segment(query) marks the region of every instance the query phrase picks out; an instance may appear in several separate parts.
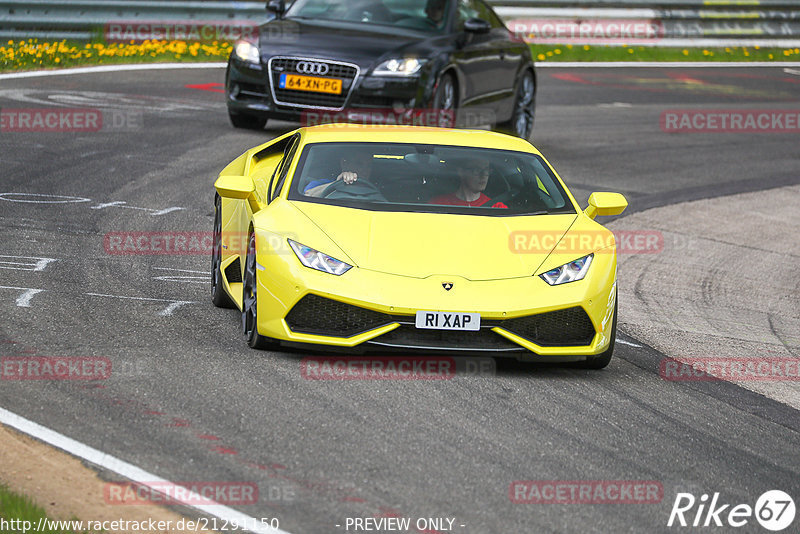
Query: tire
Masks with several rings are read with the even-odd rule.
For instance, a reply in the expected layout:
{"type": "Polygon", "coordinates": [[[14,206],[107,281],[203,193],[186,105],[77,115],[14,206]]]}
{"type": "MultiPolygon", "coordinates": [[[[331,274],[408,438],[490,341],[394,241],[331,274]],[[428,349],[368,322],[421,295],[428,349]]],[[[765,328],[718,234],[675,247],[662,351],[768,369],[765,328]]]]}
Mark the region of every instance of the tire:
{"type": "Polygon", "coordinates": [[[535,94],[536,90],[535,79],[531,70],[525,70],[517,85],[514,106],[512,115],[509,121],[499,124],[497,129],[505,133],[511,134],[526,140],[530,140],[532,135],[535,115],[535,94]]]}
{"type": "Polygon", "coordinates": [[[254,130],[261,130],[267,125],[267,119],[262,117],[251,115],[235,113],[230,111],[228,113],[231,124],[236,128],[254,130]]]}
{"type": "Polygon", "coordinates": [[[248,244],[243,281],[242,319],[243,331],[245,335],[248,346],[255,349],[264,349],[273,347],[275,345],[274,341],[258,333],[257,318],[257,280],[255,234],[251,229],[248,240],[248,244]]]}
{"type": "Polygon", "coordinates": [[[617,328],[617,315],[618,303],[615,295],[615,306],[610,338],[610,342],[608,348],[602,353],[596,356],[587,358],[584,362],[579,362],[579,368],[598,370],[608,366],[612,358],[615,345],[616,332],[617,328]]]}
{"type": "Polygon", "coordinates": [[[211,279],[211,291],[212,303],[216,306],[222,308],[235,308],[237,307],[233,301],[225,291],[223,286],[221,270],[220,270],[222,259],[222,245],[221,234],[222,230],[221,217],[221,199],[219,195],[215,194],[214,207],[213,245],[212,254],[211,279]]]}
{"type": "Polygon", "coordinates": [[[434,110],[448,112],[437,114],[437,127],[454,128],[456,123],[457,101],[456,85],[453,75],[449,73],[445,73],[440,79],[434,94],[432,106],[434,110]]]}

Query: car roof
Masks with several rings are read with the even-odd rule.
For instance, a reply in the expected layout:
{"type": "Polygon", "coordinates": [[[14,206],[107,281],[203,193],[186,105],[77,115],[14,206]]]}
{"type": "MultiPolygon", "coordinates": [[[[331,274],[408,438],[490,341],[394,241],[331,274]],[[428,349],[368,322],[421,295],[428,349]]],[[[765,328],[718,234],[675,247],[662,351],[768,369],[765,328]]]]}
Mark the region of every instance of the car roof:
{"type": "Polygon", "coordinates": [[[503,134],[482,130],[454,129],[417,126],[392,125],[326,124],[299,128],[304,143],[352,142],[401,143],[445,145],[510,150],[541,154],[538,150],[526,141],[519,138],[503,134]]]}

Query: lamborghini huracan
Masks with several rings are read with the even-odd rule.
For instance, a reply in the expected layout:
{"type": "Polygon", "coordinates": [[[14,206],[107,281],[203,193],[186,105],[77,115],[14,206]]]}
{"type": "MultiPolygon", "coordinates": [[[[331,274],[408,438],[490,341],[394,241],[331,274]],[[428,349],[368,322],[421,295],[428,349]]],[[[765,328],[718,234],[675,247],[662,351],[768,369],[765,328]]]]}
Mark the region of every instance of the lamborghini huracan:
{"type": "Polygon", "coordinates": [[[584,210],[539,150],[520,138],[486,131],[394,126],[339,125],[299,128],[245,152],[223,169],[215,183],[214,245],[212,259],[212,298],[214,305],[239,309],[247,343],[254,348],[297,346],[363,352],[481,353],[538,361],[574,361],[590,369],[608,366],[614,349],[617,316],[616,247],[613,234],[593,220],[598,216],[617,215],[627,207],[627,200],[618,193],[592,193],[584,210]]]}

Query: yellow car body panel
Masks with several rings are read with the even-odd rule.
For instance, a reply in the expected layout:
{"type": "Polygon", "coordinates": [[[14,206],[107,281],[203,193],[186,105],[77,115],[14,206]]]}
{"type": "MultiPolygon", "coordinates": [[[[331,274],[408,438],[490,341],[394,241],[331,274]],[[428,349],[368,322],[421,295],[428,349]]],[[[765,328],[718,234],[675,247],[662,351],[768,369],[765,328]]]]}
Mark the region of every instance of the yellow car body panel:
{"type": "MultiPolygon", "coordinates": [[[[369,210],[287,199],[299,152],[305,144],[330,142],[423,143],[519,151],[543,156],[525,140],[491,132],[411,127],[368,127],[333,125],[299,129],[247,151],[224,169],[219,176],[251,176],[255,190],[250,199],[222,198],[222,274],[232,275],[231,266],[238,265],[240,277],[244,272],[247,236],[254,231],[256,244],[258,334],[280,341],[353,348],[384,335],[402,325],[398,319],[346,338],[291,330],[285,318],[305,295],[314,295],[412,322],[417,311],[479,313],[482,321],[490,322],[492,332],[535,356],[591,356],[603,353],[609,346],[616,300],[617,258],[613,234],[584,213],[559,176],[554,172],[575,210],[574,214],[488,217],[469,215],[369,210]],[[578,307],[584,310],[596,332],[590,343],[572,346],[548,346],[537,344],[504,327],[502,321],[578,307]],[[299,145],[281,190],[268,202],[270,181],[281,156],[260,158],[256,155],[293,135],[299,136],[299,145]],[[304,266],[288,244],[289,238],[353,266],[340,277],[304,266]],[[539,275],[589,254],[594,254],[588,274],[583,280],[551,286],[539,275]],[[443,284],[452,284],[452,289],[443,291],[443,284]]],[[[243,305],[241,278],[231,282],[223,275],[224,289],[241,310],[243,305]]]]}

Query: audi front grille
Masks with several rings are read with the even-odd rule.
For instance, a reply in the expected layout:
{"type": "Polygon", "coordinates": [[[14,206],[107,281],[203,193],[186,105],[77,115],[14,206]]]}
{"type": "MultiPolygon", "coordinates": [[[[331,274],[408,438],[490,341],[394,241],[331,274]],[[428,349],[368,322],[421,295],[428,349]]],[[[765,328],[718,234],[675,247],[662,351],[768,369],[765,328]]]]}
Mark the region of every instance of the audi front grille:
{"type": "Polygon", "coordinates": [[[285,57],[276,56],[271,58],[268,63],[270,87],[275,104],[313,109],[320,109],[338,111],[343,109],[348,98],[353,89],[360,70],[358,66],[354,64],[309,58],[285,57]],[[324,93],[279,88],[280,74],[292,74],[338,79],[342,79],[342,92],[340,95],[324,93]]]}

